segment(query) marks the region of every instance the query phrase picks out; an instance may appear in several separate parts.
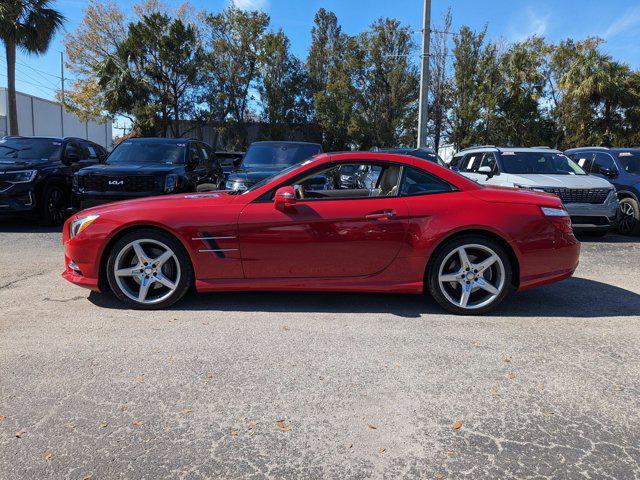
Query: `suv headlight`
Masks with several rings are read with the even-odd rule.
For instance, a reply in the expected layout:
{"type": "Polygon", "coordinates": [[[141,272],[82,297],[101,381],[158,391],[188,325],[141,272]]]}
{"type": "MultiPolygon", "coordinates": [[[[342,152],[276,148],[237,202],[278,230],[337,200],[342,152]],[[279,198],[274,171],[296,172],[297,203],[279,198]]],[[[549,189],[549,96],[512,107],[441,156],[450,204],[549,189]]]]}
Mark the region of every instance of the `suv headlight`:
{"type": "Polygon", "coordinates": [[[27,183],[32,182],[35,178],[37,174],[38,170],[25,170],[21,171],[6,172],[1,176],[3,180],[12,183],[27,183]]]}
{"type": "Polygon", "coordinates": [[[76,236],[92,224],[100,215],[87,215],[89,216],[80,217],[72,221],[70,225],[70,238],[74,238],[76,236]]]}
{"type": "Polygon", "coordinates": [[[165,181],[164,189],[165,193],[167,193],[171,192],[176,189],[178,182],[178,176],[175,174],[170,174],[166,176],[165,181]]]}
{"type": "Polygon", "coordinates": [[[567,211],[565,209],[552,207],[540,207],[542,212],[545,216],[556,217],[568,217],[569,215],[567,211]]]}
{"type": "Polygon", "coordinates": [[[514,184],[514,187],[519,189],[523,189],[533,191],[539,192],[546,193],[544,189],[535,187],[534,186],[518,184],[514,184]]]}

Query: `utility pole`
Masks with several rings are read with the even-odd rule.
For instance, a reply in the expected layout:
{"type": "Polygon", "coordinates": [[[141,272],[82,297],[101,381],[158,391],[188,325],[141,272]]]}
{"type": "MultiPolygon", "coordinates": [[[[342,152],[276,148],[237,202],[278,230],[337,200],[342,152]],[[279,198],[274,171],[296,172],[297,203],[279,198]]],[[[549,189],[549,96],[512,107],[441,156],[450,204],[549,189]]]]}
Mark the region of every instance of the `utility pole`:
{"type": "Polygon", "coordinates": [[[421,74],[420,83],[419,106],[418,133],[418,140],[417,144],[418,148],[427,146],[428,105],[429,90],[430,44],[430,29],[431,7],[431,0],[424,0],[424,14],[422,36],[421,74]]]}
{"type": "Polygon", "coordinates": [[[64,113],[65,91],[64,65],[64,54],[61,50],[60,54],[61,68],[61,105],[60,109],[61,113],[61,136],[64,137],[64,113]]]}

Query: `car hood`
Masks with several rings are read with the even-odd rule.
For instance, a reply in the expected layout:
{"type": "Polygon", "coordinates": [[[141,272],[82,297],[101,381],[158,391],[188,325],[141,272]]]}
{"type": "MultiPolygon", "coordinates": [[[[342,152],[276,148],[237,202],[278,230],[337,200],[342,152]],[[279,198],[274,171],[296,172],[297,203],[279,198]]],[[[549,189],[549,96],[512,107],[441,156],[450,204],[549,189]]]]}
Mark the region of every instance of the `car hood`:
{"type": "Polygon", "coordinates": [[[509,180],[517,184],[534,187],[547,187],[570,188],[613,188],[609,181],[599,177],[590,175],[561,175],[539,174],[526,174],[522,175],[510,174],[509,180]]]}
{"type": "Polygon", "coordinates": [[[23,170],[28,169],[34,169],[41,168],[48,165],[52,163],[51,161],[47,160],[19,160],[8,158],[0,158],[0,172],[7,172],[23,170]]]}
{"type": "Polygon", "coordinates": [[[86,167],[77,172],[81,175],[106,175],[110,176],[125,175],[151,175],[160,174],[177,173],[182,170],[182,166],[178,165],[171,165],[159,163],[157,164],[120,164],[116,165],[102,164],[86,167]]]}
{"type": "Polygon", "coordinates": [[[238,196],[229,194],[223,191],[214,191],[216,192],[187,193],[138,198],[110,203],[82,210],[77,216],[82,216],[90,214],[95,214],[102,215],[113,211],[132,210],[143,212],[145,208],[152,207],[156,209],[167,209],[180,208],[187,209],[206,205],[207,208],[212,207],[223,206],[232,203],[238,196]]]}
{"type": "Polygon", "coordinates": [[[559,208],[562,207],[562,201],[555,195],[546,193],[520,189],[509,187],[487,186],[479,189],[470,190],[469,193],[479,199],[493,203],[508,203],[534,205],[559,208]]]}
{"type": "Polygon", "coordinates": [[[239,181],[247,184],[251,184],[256,183],[277,173],[282,170],[279,168],[275,169],[263,169],[254,171],[242,170],[237,170],[230,173],[227,180],[230,181],[239,181]]]}

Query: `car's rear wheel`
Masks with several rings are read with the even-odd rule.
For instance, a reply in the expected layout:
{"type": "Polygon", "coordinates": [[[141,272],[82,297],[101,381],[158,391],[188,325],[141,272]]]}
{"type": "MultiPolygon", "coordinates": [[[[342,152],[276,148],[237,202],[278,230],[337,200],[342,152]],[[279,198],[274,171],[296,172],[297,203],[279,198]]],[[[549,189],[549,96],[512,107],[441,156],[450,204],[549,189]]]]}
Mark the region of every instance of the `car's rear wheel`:
{"type": "Polygon", "coordinates": [[[618,232],[624,235],[635,235],[640,234],[640,209],[637,201],[632,198],[624,198],[620,200],[618,227],[618,232]]]}
{"type": "Polygon", "coordinates": [[[193,274],[190,259],[182,244],[171,235],[153,229],[144,229],[131,232],[118,240],[113,247],[107,260],[107,275],[109,286],[118,299],[134,308],[143,309],[161,309],[169,306],[181,299],[191,286],[193,274]]]}
{"type": "Polygon", "coordinates": [[[449,240],[436,251],[428,272],[428,288],[430,293],[442,307],[456,314],[471,315],[486,313],[500,304],[510,291],[512,276],[512,265],[505,248],[489,238],[478,235],[469,235],[449,240]]]}

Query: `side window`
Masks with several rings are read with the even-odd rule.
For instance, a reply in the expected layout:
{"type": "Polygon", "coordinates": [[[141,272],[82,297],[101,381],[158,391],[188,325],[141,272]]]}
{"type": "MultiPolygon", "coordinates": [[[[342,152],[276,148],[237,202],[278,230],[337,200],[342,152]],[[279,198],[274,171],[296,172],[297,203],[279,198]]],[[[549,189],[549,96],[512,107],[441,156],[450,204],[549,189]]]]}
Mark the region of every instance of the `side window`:
{"type": "Polygon", "coordinates": [[[78,156],[78,160],[82,160],[86,158],[88,158],[84,155],[83,154],[83,150],[80,145],[76,142],[68,142],[65,148],[65,156],[70,153],[74,153],[78,156]]]}
{"type": "Polygon", "coordinates": [[[429,173],[412,167],[405,167],[405,173],[404,173],[400,189],[400,195],[405,196],[438,193],[448,192],[452,191],[452,187],[449,184],[429,173]]]}
{"type": "Polygon", "coordinates": [[[398,165],[364,163],[354,163],[334,165],[326,169],[304,177],[293,180],[290,185],[295,188],[297,198],[301,200],[324,199],[342,199],[372,197],[392,197],[398,195],[399,185],[402,167],[398,165]]]}
{"type": "Polygon", "coordinates": [[[480,153],[472,153],[474,154],[469,154],[465,157],[460,166],[460,171],[473,173],[477,171],[480,165],[482,154],[480,153]]]}
{"type": "Polygon", "coordinates": [[[584,170],[587,172],[590,172],[592,165],[592,161],[594,156],[593,153],[588,153],[576,153],[569,155],[569,158],[577,164],[584,170]]]}
{"type": "Polygon", "coordinates": [[[484,166],[488,166],[492,171],[496,171],[496,157],[494,153],[490,152],[484,154],[481,162],[479,166],[480,167],[484,166]]]}
{"type": "Polygon", "coordinates": [[[98,158],[98,153],[92,144],[87,142],[84,142],[80,145],[82,145],[83,152],[86,152],[86,155],[88,159],[93,160],[97,160],[98,158]]]}
{"type": "Polygon", "coordinates": [[[461,165],[461,161],[463,158],[463,156],[454,156],[449,164],[449,168],[453,170],[459,170],[461,165]]]}
{"type": "Polygon", "coordinates": [[[602,170],[608,170],[613,171],[617,170],[614,161],[610,155],[603,153],[596,153],[594,157],[593,163],[589,173],[602,173],[602,170]]]}

